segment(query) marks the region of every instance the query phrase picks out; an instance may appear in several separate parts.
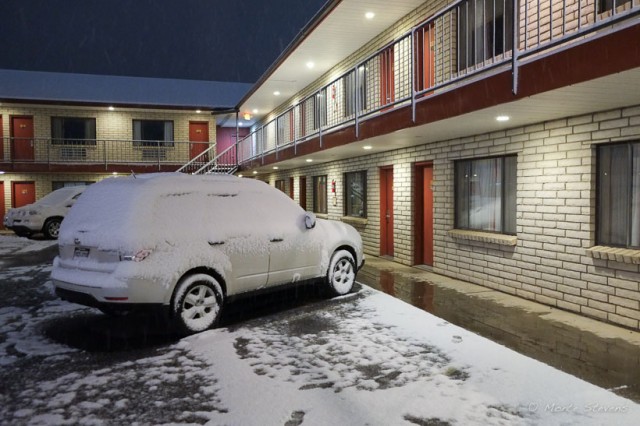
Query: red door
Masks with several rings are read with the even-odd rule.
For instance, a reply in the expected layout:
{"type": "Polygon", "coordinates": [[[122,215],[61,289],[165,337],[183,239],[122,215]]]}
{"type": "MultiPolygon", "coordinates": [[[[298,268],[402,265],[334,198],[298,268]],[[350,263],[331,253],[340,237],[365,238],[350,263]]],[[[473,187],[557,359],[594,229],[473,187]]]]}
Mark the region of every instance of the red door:
{"type": "MultiPolygon", "coordinates": [[[[421,91],[429,88],[433,86],[435,82],[435,66],[434,43],[435,32],[434,25],[430,24],[415,31],[416,56],[415,69],[415,86],[416,91],[421,91]]],[[[430,94],[432,92],[427,92],[426,95],[430,94]]]]}
{"type": "Polygon", "coordinates": [[[418,164],[415,169],[415,208],[414,221],[415,235],[414,250],[415,248],[414,260],[415,264],[419,264],[433,266],[433,192],[432,188],[433,174],[433,168],[432,164],[418,164]]]}
{"type": "Polygon", "coordinates": [[[394,256],[393,209],[393,168],[380,168],[380,221],[381,225],[380,238],[380,254],[383,256],[394,256]]]}
{"type": "Polygon", "coordinates": [[[5,199],[4,184],[5,183],[0,181],[0,229],[4,229],[3,221],[1,220],[4,218],[5,212],[5,199]]]}
{"type": "MultiPolygon", "coordinates": [[[[209,148],[209,126],[208,122],[197,122],[189,121],[189,141],[193,143],[190,144],[190,159],[193,159],[209,148]]],[[[200,159],[204,162],[209,162],[207,154],[200,159]]]]}
{"type": "Polygon", "coordinates": [[[11,137],[13,138],[12,149],[12,158],[15,160],[34,160],[34,135],[33,118],[30,116],[13,116],[10,121],[11,127],[11,137]]]}
{"type": "Polygon", "coordinates": [[[16,208],[21,207],[25,205],[33,203],[36,201],[35,190],[35,183],[31,181],[32,182],[12,182],[12,207],[16,208]]]}
{"type": "Polygon", "coordinates": [[[393,103],[395,99],[394,64],[394,47],[392,46],[384,50],[380,55],[380,104],[385,105],[393,103]]]}
{"type": "Polygon", "coordinates": [[[3,126],[2,115],[0,115],[0,160],[4,159],[4,139],[3,126]]]}
{"type": "Polygon", "coordinates": [[[307,209],[307,202],[306,197],[307,193],[306,188],[306,176],[301,176],[299,179],[299,203],[301,207],[305,210],[307,209]]]}

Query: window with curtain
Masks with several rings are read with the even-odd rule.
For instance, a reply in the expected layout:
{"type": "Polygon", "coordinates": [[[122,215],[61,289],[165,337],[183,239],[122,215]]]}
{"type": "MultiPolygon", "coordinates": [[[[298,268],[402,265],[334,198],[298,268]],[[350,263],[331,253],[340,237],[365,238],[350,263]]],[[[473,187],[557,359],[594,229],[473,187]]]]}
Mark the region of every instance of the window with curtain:
{"type": "Polygon", "coordinates": [[[625,143],[599,146],[597,150],[597,230],[596,234],[597,244],[602,245],[640,249],[640,142],[625,143]]]}
{"type": "Polygon", "coordinates": [[[133,120],[133,146],[154,147],[170,147],[174,145],[174,125],[173,121],[167,120],[133,120]]]}
{"type": "Polygon", "coordinates": [[[344,194],[345,198],[344,202],[345,210],[345,216],[364,218],[367,218],[366,201],[367,194],[366,181],[366,171],[358,171],[360,172],[345,173],[344,178],[345,187],[344,194]]]}
{"type": "Polygon", "coordinates": [[[462,3],[458,8],[458,71],[481,63],[511,50],[513,42],[513,8],[512,1],[506,0],[476,0],[462,3]]]}
{"type": "Polygon", "coordinates": [[[58,117],[51,117],[51,130],[52,144],[57,145],[96,145],[96,118],[58,117]]]}
{"type": "Polygon", "coordinates": [[[327,202],[327,176],[326,175],[322,176],[313,176],[313,212],[322,214],[326,214],[328,205],[327,202]]]}
{"type": "Polygon", "coordinates": [[[516,234],[516,179],[517,157],[513,156],[455,161],[455,228],[460,229],[474,230],[509,234],[516,234]]]}

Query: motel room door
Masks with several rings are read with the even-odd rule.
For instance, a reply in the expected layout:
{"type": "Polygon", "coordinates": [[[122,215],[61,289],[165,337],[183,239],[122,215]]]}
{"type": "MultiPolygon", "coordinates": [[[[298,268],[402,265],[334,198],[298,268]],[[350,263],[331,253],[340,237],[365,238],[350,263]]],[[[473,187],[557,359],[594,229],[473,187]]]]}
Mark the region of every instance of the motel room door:
{"type": "Polygon", "coordinates": [[[35,188],[35,184],[32,180],[28,182],[12,182],[12,207],[16,208],[24,206],[28,204],[32,204],[36,201],[35,188]]]}
{"type": "MultiPolygon", "coordinates": [[[[4,218],[5,213],[5,195],[4,182],[0,181],[0,218],[4,218]]],[[[2,221],[0,221],[0,229],[4,229],[4,226],[2,221]]]]}
{"type": "Polygon", "coordinates": [[[33,117],[27,116],[12,116],[10,122],[10,126],[12,141],[12,158],[15,160],[34,160],[34,134],[33,117]]]}
{"type": "Polygon", "coordinates": [[[433,266],[433,191],[432,187],[433,179],[433,166],[430,162],[423,164],[417,164],[415,167],[415,204],[414,227],[415,231],[414,258],[414,263],[418,265],[424,265],[433,266]]]}
{"type": "Polygon", "coordinates": [[[394,228],[393,205],[393,167],[384,167],[380,169],[380,256],[394,256],[394,228]]]}
{"type": "MultiPolygon", "coordinates": [[[[190,159],[193,159],[209,148],[209,122],[201,122],[189,121],[189,141],[198,143],[190,143],[190,159]]],[[[201,159],[204,162],[208,162],[208,155],[201,159]]]]}

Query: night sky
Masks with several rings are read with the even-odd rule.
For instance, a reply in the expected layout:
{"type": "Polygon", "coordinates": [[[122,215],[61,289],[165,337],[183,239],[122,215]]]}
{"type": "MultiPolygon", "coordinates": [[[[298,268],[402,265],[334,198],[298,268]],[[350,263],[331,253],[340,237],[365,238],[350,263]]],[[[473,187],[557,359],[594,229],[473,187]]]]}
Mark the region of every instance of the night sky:
{"type": "Polygon", "coordinates": [[[0,8],[0,68],[8,69],[222,81],[253,83],[260,77],[312,17],[320,10],[327,0],[241,0],[231,1],[209,0],[1,0],[0,8]]]}

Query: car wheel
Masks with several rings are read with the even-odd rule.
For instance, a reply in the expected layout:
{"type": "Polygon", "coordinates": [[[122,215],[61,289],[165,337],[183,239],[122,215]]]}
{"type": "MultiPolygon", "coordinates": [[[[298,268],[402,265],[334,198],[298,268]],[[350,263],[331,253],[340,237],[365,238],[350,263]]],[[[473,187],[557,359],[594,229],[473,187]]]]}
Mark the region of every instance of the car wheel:
{"type": "Polygon", "coordinates": [[[200,273],[187,276],[181,280],[177,287],[173,300],[173,314],[181,331],[185,334],[191,334],[200,332],[210,328],[215,325],[220,316],[223,300],[223,294],[221,286],[216,279],[209,275],[200,273]]]}
{"type": "Polygon", "coordinates": [[[43,229],[44,236],[50,239],[57,239],[59,234],[60,226],[62,220],[57,218],[49,219],[45,222],[43,229]]]}
{"type": "Polygon", "coordinates": [[[327,274],[327,286],[332,295],[336,296],[346,294],[350,292],[355,282],[356,273],[355,262],[351,253],[346,250],[338,250],[332,256],[327,274]]]}

